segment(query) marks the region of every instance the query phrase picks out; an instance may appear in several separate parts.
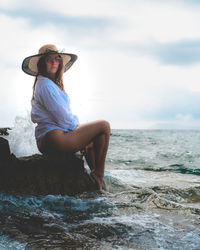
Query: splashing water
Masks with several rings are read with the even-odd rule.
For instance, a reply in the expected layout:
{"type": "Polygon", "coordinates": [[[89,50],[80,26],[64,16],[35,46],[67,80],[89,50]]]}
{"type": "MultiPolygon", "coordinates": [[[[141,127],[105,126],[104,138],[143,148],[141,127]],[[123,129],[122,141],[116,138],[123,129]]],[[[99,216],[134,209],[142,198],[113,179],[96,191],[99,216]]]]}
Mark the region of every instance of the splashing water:
{"type": "Polygon", "coordinates": [[[35,154],[39,152],[37,148],[36,142],[34,134],[35,129],[35,125],[31,122],[30,114],[27,113],[27,116],[24,117],[18,116],[15,118],[14,127],[10,130],[8,138],[9,143],[10,147],[11,153],[15,154],[18,157],[26,156],[35,154]]]}

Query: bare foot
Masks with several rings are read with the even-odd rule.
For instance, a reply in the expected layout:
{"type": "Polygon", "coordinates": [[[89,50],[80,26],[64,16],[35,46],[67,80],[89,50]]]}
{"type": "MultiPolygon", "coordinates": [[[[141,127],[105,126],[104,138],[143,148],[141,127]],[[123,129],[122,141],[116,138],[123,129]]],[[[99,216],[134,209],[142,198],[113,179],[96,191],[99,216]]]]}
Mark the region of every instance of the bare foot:
{"type": "Polygon", "coordinates": [[[98,189],[101,190],[105,190],[106,192],[106,184],[104,180],[104,177],[101,177],[97,175],[93,172],[91,174],[92,176],[95,180],[98,186],[98,189]]]}

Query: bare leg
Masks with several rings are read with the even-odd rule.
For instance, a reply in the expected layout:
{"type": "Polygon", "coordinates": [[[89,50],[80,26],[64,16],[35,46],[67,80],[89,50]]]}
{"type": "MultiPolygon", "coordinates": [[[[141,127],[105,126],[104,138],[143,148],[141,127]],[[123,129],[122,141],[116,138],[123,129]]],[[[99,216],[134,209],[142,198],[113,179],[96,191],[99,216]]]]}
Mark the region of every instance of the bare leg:
{"type": "Polygon", "coordinates": [[[95,160],[95,154],[93,146],[91,147],[86,149],[85,158],[89,167],[92,173],[93,172],[95,171],[95,165],[96,167],[95,160]]]}
{"type": "Polygon", "coordinates": [[[99,189],[107,189],[104,180],[104,175],[105,161],[109,143],[110,131],[110,126],[108,122],[101,120],[103,121],[96,121],[81,125],[74,130],[66,133],[60,130],[55,130],[48,132],[44,138],[41,143],[40,151],[55,151],[72,152],[76,152],[85,148],[89,143],[93,142],[94,146],[95,164],[95,169],[92,173],[92,175],[96,181],[98,185],[99,189]]]}
{"type": "Polygon", "coordinates": [[[102,189],[106,190],[106,185],[104,180],[103,179],[103,183],[101,179],[100,180],[101,184],[99,184],[99,178],[95,173],[96,168],[95,157],[95,152],[93,146],[92,144],[92,147],[87,148],[86,151],[85,157],[89,167],[90,168],[92,177],[94,178],[98,185],[99,186],[103,185],[102,186],[102,189]]]}

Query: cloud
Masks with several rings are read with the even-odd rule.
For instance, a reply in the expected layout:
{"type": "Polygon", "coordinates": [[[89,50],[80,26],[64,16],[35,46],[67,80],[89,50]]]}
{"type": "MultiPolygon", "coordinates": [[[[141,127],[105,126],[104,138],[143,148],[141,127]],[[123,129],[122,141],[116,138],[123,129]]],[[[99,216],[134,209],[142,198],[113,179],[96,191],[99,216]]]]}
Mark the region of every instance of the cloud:
{"type": "Polygon", "coordinates": [[[149,56],[153,58],[159,62],[160,64],[164,64],[181,66],[197,64],[200,62],[200,39],[195,39],[193,40],[183,40],[175,42],[165,43],[159,43],[155,41],[146,45],[134,44],[128,45],[124,47],[125,51],[127,49],[133,53],[144,56],[149,56]]]}
{"type": "Polygon", "coordinates": [[[153,109],[149,109],[148,106],[146,110],[141,110],[140,113],[140,117],[141,119],[152,120],[161,120],[165,121],[166,120],[170,121],[178,119],[185,120],[191,120],[185,118],[191,118],[196,120],[200,120],[200,112],[199,108],[200,104],[200,92],[195,92],[179,87],[170,85],[172,86],[167,86],[159,89],[155,92],[153,93],[156,104],[153,109]]]}
{"type": "Polygon", "coordinates": [[[13,0],[13,5],[9,4],[8,5],[0,3],[0,17],[2,17],[2,23],[6,23],[7,19],[9,24],[2,29],[9,29],[10,20],[14,20],[18,23],[21,22],[21,27],[23,27],[27,37],[35,31],[36,35],[41,36],[40,40],[47,35],[55,38],[57,36],[57,41],[65,41],[66,44],[89,50],[98,49],[105,49],[105,47],[112,47],[112,44],[108,44],[111,31],[115,29],[116,30],[120,28],[120,24],[118,17],[110,15],[111,16],[105,14],[101,6],[102,11],[98,10],[97,6],[91,2],[90,11],[84,7],[81,11],[76,5],[82,5],[82,2],[76,1],[77,3],[72,2],[59,1],[60,7],[55,6],[55,2],[50,0],[46,1],[35,1],[32,7],[29,2],[21,0],[18,5],[13,0]]]}
{"type": "Polygon", "coordinates": [[[74,110],[80,117],[83,122],[101,118],[109,120],[114,128],[147,128],[156,123],[174,126],[173,121],[181,126],[181,121],[189,126],[190,121],[200,121],[200,117],[198,109],[200,97],[199,72],[198,62],[200,37],[199,25],[200,19],[198,11],[193,8],[186,8],[184,4],[179,4],[172,1],[106,0],[72,0],[59,0],[59,4],[51,0],[36,1],[14,0],[1,0],[0,5],[0,17],[1,39],[0,53],[2,59],[0,63],[1,71],[0,122],[13,119],[22,111],[29,109],[32,92],[33,77],[24,74],[21,70],[21,63],[25,57],[36,53],[41,46],[46,43],[54,43],[61,49],[65,48],[69,52],[78,54],[78,59],[75,65],[65,75],[65,86],[71,98],[74,110]]]}
{"type": "Polygon", "coordinates": [[[114,20],[111,18],[105,17],[85,16],[81,16],[62,14],[56,13],[51,11],[47,12],[46,10],[42,9],[35,11],[31,9],[24,10],[20,9],[14,10],[4,10],[0,9],[0,14],[2,14],[12,18],[17,18],[15,19],[21,18],[26,19],[29,24],[30,25],[35,28],[38,27],[48,24],[59,25],[59,29],[64,28],[69,30],[73,33],[77,31],[81,31],[84,30],[86,35],[92,31],[95,30],[101,32],[105,31],[107,27],[114,25],[114,20]]]}
{"type": "Polygon", "coordinates": [[[96,0],[84,0],[86,1],[78,0],[61,0],[56,4],[54,0],[42,0],[44,1],[37,0],[33,1],[19,0],[1,0],[0,4],[0,8],[4,10],[27,10],[31,9],[31,10],[39,13],[41,9],[49,13],[56,13],[61,15],[78,16],[89,16],[93,17],[104,16],[104,17],[123,16],[124,14],[124,10],[129,10],[130,13],[131,11],[128,7],[135,5],[140,1],[136,1],[124,0],[123,2],[120,0],[100,0],[102,1],[96,0]]]}
{"type": "Polygon", "coordinates": [[[163,44],[156,44],[154,45],[152,50],[151,51],[152,55],[162,63],[166,64],[179,65],[188,65],[198,63],[200,62],[200,39],[196,39],[198,40],[185,40],[173,43],[163,44]]]}
{"type": "Polygon", "coordinates": [[[189,0],[191,1],[185,0],[179,0],[178,2],[187,4],[188,5],[192,7],[194,6],[195,7],[199,5],[200,5],[200,4],[199,0],[189,0]]]}

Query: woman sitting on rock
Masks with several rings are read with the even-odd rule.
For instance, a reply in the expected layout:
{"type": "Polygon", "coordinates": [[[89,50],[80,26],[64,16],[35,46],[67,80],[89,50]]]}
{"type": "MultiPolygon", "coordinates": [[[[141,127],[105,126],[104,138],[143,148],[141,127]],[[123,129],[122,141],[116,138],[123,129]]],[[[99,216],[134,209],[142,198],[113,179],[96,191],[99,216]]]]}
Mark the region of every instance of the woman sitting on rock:
{"type": "Polygon", "coordinates": [[[110,131],[110,126],[108,122],[103,120],[94,121],[84,124],[79,124],[77,116],[72,113],[70,106],[70,100],[64,88],[63,77],[63,73],[67,71],[77,59],[77,55],[59,52],[55,45],[48,44],[41,47],[38,54],[25,58],[22,65],[22,68],[24,72],[30,75],[36,76],[33,88],[33,95],[31,103],[32,104],[31,117],[32,121],[37,124],[35,131],[35,135],[38,148],[41,153],[49,154],[57,152],[70,152],[85,151],[86,159],[91,170],[91,175],[97,183],[99,189],[103,189],[106,190],[106,185],[104,179],[104,175],[105,161],[109,143],[110,131]]]}

